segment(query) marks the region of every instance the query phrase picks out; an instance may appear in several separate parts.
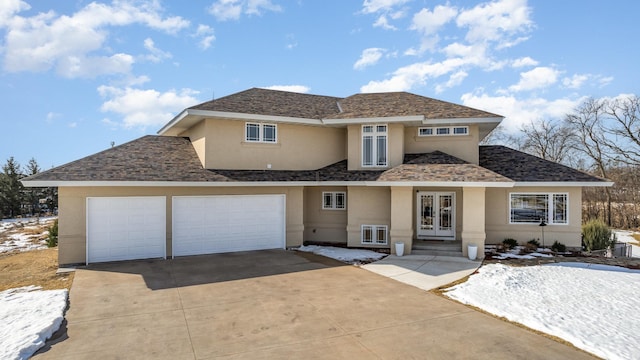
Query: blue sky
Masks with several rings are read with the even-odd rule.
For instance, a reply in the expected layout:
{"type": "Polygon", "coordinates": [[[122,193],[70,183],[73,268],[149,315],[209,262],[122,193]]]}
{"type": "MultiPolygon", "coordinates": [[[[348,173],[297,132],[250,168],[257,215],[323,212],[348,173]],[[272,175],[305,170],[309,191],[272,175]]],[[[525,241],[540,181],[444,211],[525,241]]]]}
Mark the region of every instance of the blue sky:
{"type": "Polygon", "coordinates": [[[188,106],[253,87],[266,87],[333,96],[346,96],[360,92],[406,91],[487,110],[504,116],[507,130],[515,131],[524,123],[562,117],[587,97],[610,97],[639,93],[638,47],[640,2],[588,0],[578,2],[538,0],[443,1],[377,0],[353,1],[206,0],[185,2],[152,0],[82,1],[4,0],[0,4],[0,102],[2,106],[0,163],[12,155],[23,165],[33,156],[45,170],[72,161],[146,134],[153,134],[176,114],[188,106]]]}

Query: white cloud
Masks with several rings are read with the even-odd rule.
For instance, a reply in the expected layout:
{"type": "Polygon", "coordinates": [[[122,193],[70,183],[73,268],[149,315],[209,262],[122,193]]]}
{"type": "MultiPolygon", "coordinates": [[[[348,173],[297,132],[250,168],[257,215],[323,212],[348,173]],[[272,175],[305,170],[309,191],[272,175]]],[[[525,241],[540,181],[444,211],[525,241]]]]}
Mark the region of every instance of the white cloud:
{"type": "Polygon", "coordinates": [[[515,68],[524,67],[537,66],[539,63],[535,60],[530,57],[526,56],[528,57],[523,57],[515,60],[513,61],[511,66],[515,68]]]}
{"type": "Polygon", "coordinates": [[[537,67],[529,71],[520,73],[520,79],[518,83],[509,87],[509,90],[514,91],[524,91],[538,89],[547,87],[557,82],[559,71],[549,67],[537,67]]]}
{"type": "Polygon", "coordinates": [[[421,33],[423,37],[422,41],[421,50],[432,50],[439,41],[439,37],[437,33],[444,25],[452,20],[458,14],[458,10],[454,7],[439,5],[437,5],[432,12],[428,9],[424,8],[414,15],[410,29],[415,30],[421,33]]]}
{"type": "Polygon", "coordinates": [[[408,0],[365,0],[363,4],[363,13],[368,14],[380,12],[386,12],[391,11],[394,7],[402,5],[410,1],[408,0]]]}
{"type": "Polygon", "coordinates": [[[191,35],[194,37],[198,37],[201,39],[198,43],[199,47],[204,50],[208,49],[216,38],[214,34],[214,29],[207,25],[199,24],[195,34],[191,35]]]}
{"type": "Polygon", "coordinates": [[[498,96],[491,96],[484,93],[479,94],[465,93],[461,98],[464,105],[502,115],[505,119],[502,124],[508,132],[518,132],[522,125],[540,121],[544,119],[562,119],[567,114],[573,111],[587,97],[571,98],[562,98],[551,100],[538,97],[523,99],[508,95],[498,96]]]}
{"type": "Polygon", "coordinates": [[[156,47],[154,41],[150,38],[146,38],[144,41],[144,48],[148,50],[151,53],[142,57],[149,61],[156,63],[161,62],[162,60],[171,58],[172,54],[170,52],[166,52],[161,50],[156,47]]]}
{"type": "Polygon", "coordinates": [[[162,126],[172,118],[175,114],[183,109],[198,103],[198,100],[194,97],[199,93],[190,89],[183,89],[179,91],[171,90],[162,93],[156,90],[150,89],[136,89],[129,87],[121,88],[103,85],[97,89],[100,95],[106,99],[100,109],[104,112],[110,112],[118,114],[123,117],[122,124],[123,128],[145,128],[149,126],[162,126]]]}
{"type": "Polygon", "coordinates": [[[389,23],[387,19],[386,15],[380,15],[376,21],[374,22],[373,27],[378,27],[382,28],[386,30],[397,30],[397,28],[389,23]]]}
{"type": "Polygon", "coordinates": [[[282,11],[282,7],[273,3],[271,0],[217,0],[208,8],[208,12],[215,17],[218,21],[237,20],[244,14],[249,15],[262,15],[264,11],[269,11],[278,12],[282,11]]]}
{"type": "Polygon", "coordinates": [[[499,0],[480,4],[469,10],[463,10],[457,18],[456,22],[459,27],[466,27],[468,30],[465,39],[471,43],[493,41],[498,43],[498,47],[507,47],[515,44],[523,40],[513,41],[512,36],[523,33],[527,33],[533,27],[533,23],[530,17],[531,10],[527,5],[527,0],[499,0]]]}
{"type": "Polygon", "coordinates": [[[53,123],[55,119],[60,118],[62,115],[59,113],[52,112],[48,112],[46,115],[46,123],[53,123]]]}
{"type": "Polygon", "coordinates": [[[361,70],[369,66],[375,65],[380,59],[386,51],[386,49],[378,48],[366,48],[362,53],[360,57],[352,67],[357,70],[361,70]]]}
{"type": "Polygon", "coordinates": [[[575,74],[571,77],[567,77],[563,78],[562,83],[564,87],[571,89],[577,89],[581,87],[584,83],[592,77],[590,74],[575,74]]]}
{"type": "Polygon", "coordinates": [[[27,3],[20,0],[3,0],[0,4],[0,28],[6,26],[10,21],[16,13],[28,10],[32,7],[27,3]]]}
{"type": "Polygon", "coordinates": [[[263,89],[275,90],[292,92],[301,93],[309,93],[311,89],[307,86],[301,85],[273,85],[271,86],[263,87],[263,89]]]}
{"type": "Polygon", "coordinates": [[[446,90],[447,89],[461,84],[464,79],[468,76],[468,73],[464,71],[458,71],[450,76],[448,81],[446,83],[437,85],[435,89],[436,93],[440,93],[446,90]]]}
{"type": "Polygon", "coordinates": [[[613,81],[614,79],[615,78],[611,76],[607,77],[600,77],[602,76],[598,77],[598,82],[600,87],[603,87],[607,85],[613,81]]]}
{"type": "Polygon", "coordinates": [[[109,35],[108,31],[109,27],[137,24],[172,34],[188,26],[189,22],[178,16],[166,17],[162,16],[162,9],[157,1],[141,1],[133,3],[122,1],[115,1],[110,5],[92,2],[72,15],[59,15],[51,11],[28,17],[13,15],[4,25],[7,29],[4,45],[4,69],[9,72],[32,71],[47,71],[54,68],[59,74],[68,77],[94,77],[98,75],[129,72],[134,61],[131,55],[119,53],[111,54],[106,50],[105,43],[109,35]]]}

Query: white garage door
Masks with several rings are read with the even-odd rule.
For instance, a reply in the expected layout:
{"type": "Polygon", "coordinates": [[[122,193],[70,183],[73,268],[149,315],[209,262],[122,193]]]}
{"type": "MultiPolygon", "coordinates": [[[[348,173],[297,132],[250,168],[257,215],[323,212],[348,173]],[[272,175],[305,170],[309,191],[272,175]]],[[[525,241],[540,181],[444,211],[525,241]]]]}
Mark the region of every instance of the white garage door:
{"type": "Polygon", "coordinates": [[[93,197],[87,199],[87,263],[152,258],[166,258],[166,197],[93,197]]]}
{"type": "Polygon", "coordinates": [[[285,195],[225,195],[223,196],[173,197],[173,230],[172,234],[173,256],[178,256],[268,249],[285,248],[285,195]]]}

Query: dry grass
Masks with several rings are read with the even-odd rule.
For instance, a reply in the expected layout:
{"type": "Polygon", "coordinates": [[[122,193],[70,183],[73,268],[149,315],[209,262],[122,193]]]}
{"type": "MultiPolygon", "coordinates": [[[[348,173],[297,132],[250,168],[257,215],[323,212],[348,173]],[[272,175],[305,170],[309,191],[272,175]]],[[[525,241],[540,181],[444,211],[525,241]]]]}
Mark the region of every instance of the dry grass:
{"type": "Polygon", "coordinates": [[[61,274],[56,274],[58,267],[58,247],[41,250],[38,250],[0,255],[0,291],[20,287],[32,285],[41,286],[44,290],[57,289],[70,289],[73,278],[73,273],[61,274]]]}
{"type": "Polygon", "coordinates": [[[636,240],[636,245],[640,245],[640,233],[635,233],[633,235],[632,233],[632,237],[636,240]]]}

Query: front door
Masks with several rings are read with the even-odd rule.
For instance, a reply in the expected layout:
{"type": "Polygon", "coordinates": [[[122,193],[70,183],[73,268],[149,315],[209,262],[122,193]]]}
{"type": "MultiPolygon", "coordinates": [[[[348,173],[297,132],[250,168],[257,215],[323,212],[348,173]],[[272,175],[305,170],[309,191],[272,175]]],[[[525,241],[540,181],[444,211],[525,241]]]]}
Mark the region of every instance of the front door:
{"type": "Polygon", "coordinates": [[[420,238],[433,238],[447,240],[455,240],[455,192],[431,192],[419,191],[417,194],[417,236],[420,238]]]}

